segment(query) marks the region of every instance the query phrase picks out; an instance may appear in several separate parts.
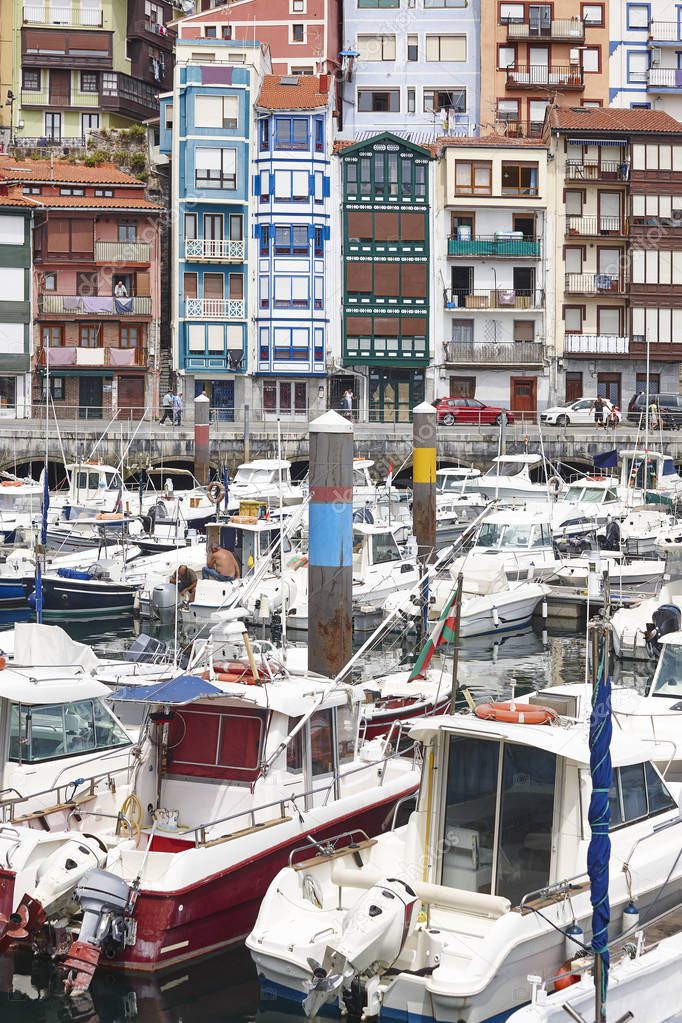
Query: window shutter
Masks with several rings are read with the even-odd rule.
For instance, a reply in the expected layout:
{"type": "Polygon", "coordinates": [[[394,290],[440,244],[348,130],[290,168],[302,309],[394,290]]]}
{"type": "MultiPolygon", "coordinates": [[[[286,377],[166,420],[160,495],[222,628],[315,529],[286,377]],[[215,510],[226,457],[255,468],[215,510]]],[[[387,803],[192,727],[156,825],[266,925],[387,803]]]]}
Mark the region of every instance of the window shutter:
{"type": "Polygon", "coordinates": [[[203,352],[205,347],[205,328],[203,324],[188,324],[187,329],[188,347],[190,352],[203,352]]]}
{"type": "Polygon", "coordinates": [[[292,278],[292,297],[295,302],[308,302],[308,278],[306,277],[299,276],[292,278]]]}
{"type": "Polygon", "coordinates": [[[224,328],[222,324],[209,324],[207,327],[207,332],[208,350],[215,353],[224,351],[224,328]]]}
{"type": "Polygon", "coordinates": [[[466,61],[466,36],[445,35],[440,37],[440,59],[443,61],[455,61],[459,62],[466,61]]]}
{"type": "Polygon", "coordinates": [[[330,179],[328,175],[324,175],[322,181],[322,192],[323,198],[330,197],[330,179]]]}
{"type": "Polygon", "coordinates": [[[197,95],[195,98],[195,126],[199,128],[222,128],[223,110],[223,97],[219,95],[197,95]]]}
{"type": "Polygon", "coordinates": [[[197,170],[221,170],[221,150],[212,148],[202,147],[197,147],[195,151],[195,166],[197,170]]]}
{"type": "Polygon", "coordinates": [[[139,296],[150,296],[150,273],[146,271],[138,271],[136,274],[136,294],[139,296]]]}
{"type": "Polygon", "coordinates": [[[408,297],[415,297],[426,298],[428,293],[427,276],[427,267],[425,263],[412,264],[408,263],[402,263],[402,295],[408,297]]]}
{"type": "Polygon", "coordinates": [[[425,56],[427,61],[440,61],[440,53],[439,36],[426,36],[425,56]]]}
{"type": "Polygon", "coordinates": [[[253,180],[253,189],[255,197],[260,197],[261,193],[261,180],[262,174],[255,174],[253,180]]]}

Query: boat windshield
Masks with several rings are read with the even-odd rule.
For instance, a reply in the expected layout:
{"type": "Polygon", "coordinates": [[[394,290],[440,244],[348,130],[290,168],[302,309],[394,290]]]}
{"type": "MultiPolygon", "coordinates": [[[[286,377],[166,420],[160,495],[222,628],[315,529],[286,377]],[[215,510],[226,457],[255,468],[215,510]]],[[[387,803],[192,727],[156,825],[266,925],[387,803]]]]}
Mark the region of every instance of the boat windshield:
{"type": "Polygon", "coordinates": [[[682,698],[682,644],[665,643],[663,646],[658,665],[652,685],[651,696],[682,698]]]}
{"type": "Polygon", "coordinates": [[[22,763],[36,762],[79,755],[89,752],[127,746],[132,741],[100,699],[88,699],[65,704],[43,705],[11,704],[9,760],[22,763]]]}
{"type": "MultiPolygon", "coordinates": [[[[278,481],[278,474],[274,474],[270,469],[245,469],[239,468],[235,476],[234,483],[241,485],[266,484],[274,481],[278,481]]],[[[283,469],[282,474],[283,482],[286,478],[286,473],[283,469]]]]}
{"type": "Polygon", "coordinates": [[[549,880],[552,843],[556,759],[553,753],[527,746],[455,735],[449,741],[446,802],[442,833],[442,853],[441,883],[449,887],[509,898],[513,905],[518,905],[524,894],[545,887],[549,880]]]}
{"type": "Polygon", "coordinates": [[[106,487],[110,490],[119,490],[122,486],[122,480],[120,476],[117,472],[106,472],[106,487]]]}
{"type": "Polygon", "coordinates": [[[388,562],[400,560],[400,553],[393,535],[388,533],[384,534],[377,534],[372,536],[372,544],[373,564],[380,564],[388,562]]]}
{"type": "Polygon", "coordinates": [[[476,547],[495,548],[524,548],[544,546],[550,542],[549,526],[527,524],[511,525],[503,523],[484,522],[481,526],[476,543],[476,547]]]}
{"type": "Polygon", "coordinates": [[[459,493],[466,489],[468,482],[475,477],[445,475],[437,478],[437,493],[459,493]]]}
{"type": "Polygon", "coordinates": [[[515,476],[527,469],[526,463],[508,462],[504,462],[494,463],[485,475],[488,477],[501,476],[515,476]]]}
{"type": "Polygon", "coordinates": [[[568,502],[600,503],[605,500],[613,500],[614,496],[612,492],[599,487],[590,487],[583,484],[571,484],[566,492],[561,499],[568,502]]]}

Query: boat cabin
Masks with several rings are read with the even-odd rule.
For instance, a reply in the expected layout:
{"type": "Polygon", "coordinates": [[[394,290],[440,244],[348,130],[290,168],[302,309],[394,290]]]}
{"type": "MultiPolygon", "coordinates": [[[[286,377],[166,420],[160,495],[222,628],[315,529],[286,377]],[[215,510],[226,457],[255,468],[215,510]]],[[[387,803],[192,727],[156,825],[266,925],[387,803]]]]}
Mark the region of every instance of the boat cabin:
{"type": "Polygon", "coordinates": [[[522,551],[527,552],[539,549],[552,548],[552,531],[549,519],[543,516],[520,511],[509,510],[505,512],[495,513],[482,522],[476,534],[472,554],[490,551],[517,553],[522,551]]]}
{"type": "Polygon", "coordinates": [[[493,458],[491,467],[482,477],[487,483],[493,477],[517,477],[531,481],[531,470],[536,478],[535,482],[544,482],[545,477],[544,470],[544,460],[540,454],[529,454],[513,454],[501,455],[493,458]]]}
{"type": "Polygon", "coordinates": [[[286,487],[291,486],[291,463],[285,460],[267,459],[257,459],[238,466],[235,476],[230,482],[230,491],[234,488],[245,491],[253,491],[254,495],[264,487],[277,487],[281,484],[286,487]]]}
{"type": "Polygon", "coordinates": [[[353,528],[353,578],[364,578],[372,566],[402,561],[403,557],[392,530],[383,526],[366,523],[356,523],[353,528]]]}
{"type": "Polygon", "coordinates": [[[672,709],[682,711],[682,632],[674,632],[661,636],[658,641],[661,646],[661,653],[646,696],[653,698],[670,698],[681,702],[672,709]]]}
{"type": "MultiPolygon", "coordinates": [[[[209,524],[208,546],[219,546],[232,552],[240,567],[240,577],[244,578],[249,576],[260,567],[262,561],[278,548],[280,540],[280,526],[279,521],[247,515],[232,515],[226,522],[222,522],[218,525],[209,524]]],[[[283,540],[285,553],[292,549],[286,535],[283,540]]]]}
{"type": "Polygon", "coordinates": [[[353,489],[355,494],[358,491],[367,493],[375,491],[376,485],[371,475],[371,470],[375,464],[373,460],[364,458],[354,458],[353,463],[353,489]]]}
{"type": "Polygon", "coordinates": [[[682,483],[672,459],[661,452],[634,449],[620,451],[621,465],[621,486],[642,490],[669,490],[682,483]]]}
{"type": "Polygon", "coordinates": [[[569,484],[567,489],[559,498],[559,502],[575,504],[586,503],[595,505],[612,504],[618,504],[620,500],[617,490],[617,482],[614,478],[605,477],[601,478],[585,477],[569,484]]]}
{"type": "Polygon", "coordinates": [[[450,467],[436,470],[436,485],[437,495],[446,494],[448,495],[465,493],[472,480],[477,480],[481,475],[480,470],[471,468],[461,467],[450,467]]]}

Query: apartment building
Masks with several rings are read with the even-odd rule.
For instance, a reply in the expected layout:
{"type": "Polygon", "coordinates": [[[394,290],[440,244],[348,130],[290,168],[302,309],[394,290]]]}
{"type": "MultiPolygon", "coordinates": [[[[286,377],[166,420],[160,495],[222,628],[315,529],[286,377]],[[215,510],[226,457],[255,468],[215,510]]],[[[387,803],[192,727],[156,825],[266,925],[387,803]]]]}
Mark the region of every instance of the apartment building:
{"type": "Polygon", "coordinates": [[[480,122],[483,133],[491,130],[526,136],[541,135],[547,103],[574,103],[581,105],[607,105],[609,100],[609,4],[605,1],[596,3],[561,0],[546,4],[530,3],[525,0],[481,0],[481,99],[480,122]]]}
{"type": "Polygon", "coordinates": [[[4,157],[0,163],[3,180],[20,189],[33,210],[33,251],[32,302],[33,306],[32,401],[34,409],[44,401],[45,367],[50,369],[50,393],[57,415],[67,418],[141,417],[147,407],[155,409],[158,403],[157,366],[160,301],[158,221],[162,208],[146,199],[143,184],[109,164],[94,167],[58,160],[15,160],[4,157]]]}
{"type": "Polygon", "coordinates": [[[549,400],[552,349],[546,292],[548,240],[551,224],[548,217],[547,146],[541,139],[519,139],[490,135],[473,138],[440,139],[437,145],[433,260],[438,284],[433,302],[434,354],[437,394],[483,401],[508,407],[518,414],[532,415],[549,400]]]}
{"type": "Polygon", "coordinates": [[[430,250],[431,188],[431,155],[429,150],[387,132],[353,143],[337,142],[339,188],[343,203],[341,208],[343,248],[339,265],[342,326],[341,364],[333,366],[335,374],[331,384],[331,403],[336,405],[344,388],[351,386],[361,411],[377,422],[408,421],[411,409],[425,398],[426,375],[430,360],[429,321],[431,298],[430,250]]]}
{"type": "Polygon", "coordinates": [[[252,177],[256,132],[253,107],[264,76],[271,71],[267,50],[258,43],[201,37],[196,39],[178,39],[173,94],[161,97],[160,151],[172,157],[173,259],[172,303],[173,366],[182,382],[187,407],[204,388],[218,417],[232,419],[235,408],[250,402],[254,352],[249,348],[249,323],[254,312],[255,249],[250,263],[249,248],[253,243],[250,226],[253,196],[252,177]]]}
{"type": "Polygon", "coordinates": [[[80,146],[92,130],[124,127],[158,115],[158,93],[171,84],[174,34],[168,27],[173,9],[170,0],[42,0],[23,2],[10,3],[14,16],[13,34],[12,139],[20,144],[80,146]]]}
{"type": "Polygon", "coordinates": [[[610,62],[610,97],[614,105],[625,107],[647,107],[664,110],[676,118],[682,117],[682,72],[678,55],[682,50],[682,27],[679,16],[679,9],[662,0],[654,0],[650,3],[629,2],[611,5],[610,16],[612,44],[610,62]]]}
{"type": "Polygon", "coordinates": [[[30,375],[32,310],[31,291],[31,235],[34,204],[16,188],[10,188],[0,177],[0,275],[2,282],[0,293],[0,416],[22,418],[30,416],[30,375]]]}
{"type": "Polygon", "coordinates": [[[273,73],[281,75],[333,74],[339,66],[340,35],[339,26],[341,16],[339,0],[240,0],[222,5],[212,0],[200,0],[198,13],[184,18],[177,23],[178,37],[186,40],[198,38],[257,41],[267,46],[270,52],[273,73]]]}
{"type": "Polygon", "coordinates": [[[343,30],[344,75],[342,90],[342,125],[349,137],[363,131],[413,133],[413,142],[449,133],[466,135],[475,130],[479,120],[480,0],[356,0],[344,7],[343,30]]]}
{"type": "Polygon", "coordinates": [[[326,406],[326,369],[331,347],[331,329],[338,324],[332,313],[335,303],[327,272],[335,253],[331,234],[330,163],[332,132],[333,82],[328,75],[284,76],[266,74],[256,101],[257,135],[254,164],[254,232],[257,249],[257,292],[255,318],[254,404],[264,415],[308,418],[309,412],[326,406]]]}
{"type": "Polygon", "coordinates": [[[549,112],[547,125],[551,133],[551,171],[550,194],[554,195],[556,288],[555,307],[559,392],[568,400],[597,391],[622,407],[634,393],[645,388],[648,349],[651,390],[678,391],[682,344],[682,180],[682,125],[663,111],[628,109],[588,110],[561,106],[549,112]]]}

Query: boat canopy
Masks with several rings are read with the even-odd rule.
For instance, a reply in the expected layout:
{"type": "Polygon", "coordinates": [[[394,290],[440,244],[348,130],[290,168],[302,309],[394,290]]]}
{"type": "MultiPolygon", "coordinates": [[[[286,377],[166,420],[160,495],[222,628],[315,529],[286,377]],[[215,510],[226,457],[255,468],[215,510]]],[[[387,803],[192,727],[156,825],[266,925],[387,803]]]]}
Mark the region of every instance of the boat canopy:
{"type": "Polygon", "coordinates": [[[146,703],[182,706],[207,698],[224,697],[224,692],[219,688],[201,677],[190,675],[182,675],[173,679],[169,679],[147,685],[137,685],[125,686],[115,690],[112,694],[112,700],[116,703],[146,703]]]}
{"type": "MultiPolygon", "coordinates": [[[[98,667],[99,660],[90,647],[74,640],[60,627],[27,622],[15,624],[12,649],[6,651],[12,653],[15,665],[62,667],[81,667],[88,670],[98,667]]],[[[5,635],[2,635],[2,645],[4,650],[5,635]]]]}
{"type": "Polygon", "coordinates": [[[6,699],[14,703],[26,705],[41,705],[70,703],[93,698],[104,698],[110,695],[110,688],[88,674],[83,674],[81,669],[38,668],[32,667],[26,669],[7,667],[0,672],[0,699],[6,699]]]}

